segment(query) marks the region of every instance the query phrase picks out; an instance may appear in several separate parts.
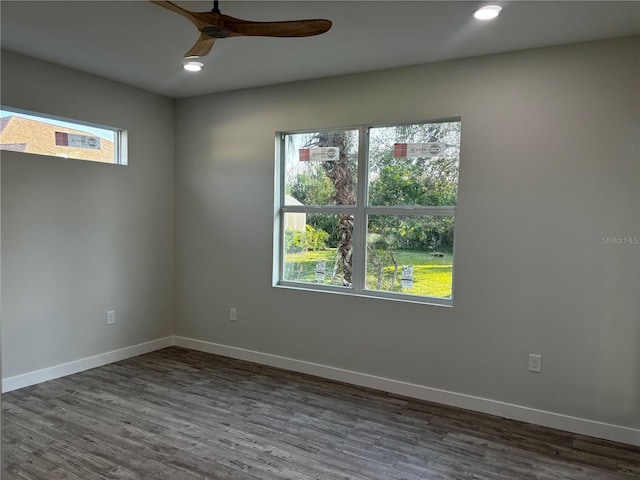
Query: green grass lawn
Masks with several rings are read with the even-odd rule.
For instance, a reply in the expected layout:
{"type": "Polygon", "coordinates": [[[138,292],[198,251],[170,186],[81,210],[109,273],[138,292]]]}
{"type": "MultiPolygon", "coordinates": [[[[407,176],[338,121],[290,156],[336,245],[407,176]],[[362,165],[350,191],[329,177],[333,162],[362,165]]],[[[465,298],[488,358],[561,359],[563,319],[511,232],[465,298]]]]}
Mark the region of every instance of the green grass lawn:
{"type": "MultiPolygon", "coordinates": [[[[397,250],[393,252],[398,264],[395,286],[391,289],[391,283],[394,276],[394,264],[384,266],[383,281],[378,289],[378,271],[372,271],[372,266],[367,267],[367,289],[399,292],[408,294],[450,299],[452,291],[452,254],[448,253],[441,257],[432,257],[428,252],[397,250]],[[413,265],[413,289],[402,289],[400,283],[402,265],[413,265]]],[[[335,248],[321,251],[314,251],[286,254],[285,267],[285,280],[330,285],[341,285],[341,279],[339,274],[332,278],[336,255],[335,248]],[[316,260],[326,260],[325,280],[321,282],[315,280],[316,260]]]]}

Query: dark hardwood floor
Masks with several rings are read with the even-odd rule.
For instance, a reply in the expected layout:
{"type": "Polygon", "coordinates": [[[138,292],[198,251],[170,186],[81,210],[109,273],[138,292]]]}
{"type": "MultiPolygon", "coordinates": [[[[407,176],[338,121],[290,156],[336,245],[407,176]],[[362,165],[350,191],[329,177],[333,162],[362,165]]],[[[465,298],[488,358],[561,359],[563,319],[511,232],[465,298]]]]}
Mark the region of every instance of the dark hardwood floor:
{"type": "Polygon", "coordinates": [[[173,347],[2,395],[3,480],[44,479],[98,480],[102,479],[185,480],[208,479],[241,480],[261,479],[446,480],[559,480],[629,480],[640,477],[640,448],[562,432],[528,424],[452,408],[208,354],[173,347]]]}

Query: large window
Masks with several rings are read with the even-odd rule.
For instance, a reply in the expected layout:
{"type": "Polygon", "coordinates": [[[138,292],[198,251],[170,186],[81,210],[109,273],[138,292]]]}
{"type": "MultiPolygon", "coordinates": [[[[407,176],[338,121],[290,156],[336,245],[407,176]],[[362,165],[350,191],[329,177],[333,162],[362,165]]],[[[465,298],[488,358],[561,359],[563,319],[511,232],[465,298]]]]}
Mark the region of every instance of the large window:
{"type": "Polygon", "coordinates": [[[275,281],[277,285],[450,305],[453,297],[454,233],[460,152],[461,123],[459,119],[445,121],[321,131],[279,133],[277,159],[275,281]]]}
{"type": "Polygon", "coordinates": [[[127,164],[126,145],[126,132],[120,129],[26,111],[2,107],[0,111],[0,150],[15,151],[19,152],[123,165],[127,164]]]}

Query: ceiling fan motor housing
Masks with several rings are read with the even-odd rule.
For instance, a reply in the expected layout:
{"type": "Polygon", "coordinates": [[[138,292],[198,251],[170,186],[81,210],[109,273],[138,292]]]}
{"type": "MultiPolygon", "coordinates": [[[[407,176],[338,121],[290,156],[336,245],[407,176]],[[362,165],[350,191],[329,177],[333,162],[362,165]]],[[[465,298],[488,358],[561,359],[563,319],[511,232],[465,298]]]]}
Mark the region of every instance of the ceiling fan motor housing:
{"type": "Polygon", "coordinates": [[[230,36],[230,31],[222,27],[216,26],[209,26],[202,28],[201,33],[209,37],[214,38],[226,38],[230,36]]]}

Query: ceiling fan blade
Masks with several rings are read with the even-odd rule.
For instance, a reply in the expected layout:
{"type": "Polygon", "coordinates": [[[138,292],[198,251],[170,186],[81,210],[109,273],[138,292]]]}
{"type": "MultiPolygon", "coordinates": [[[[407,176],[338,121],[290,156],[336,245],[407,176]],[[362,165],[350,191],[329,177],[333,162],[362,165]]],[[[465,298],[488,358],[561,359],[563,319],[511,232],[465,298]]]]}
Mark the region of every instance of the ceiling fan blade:
{"type": "Polygon", "coordinates": [[[194,45],[189,51],[185,53],[184,58],[192,58],[203,57],[207,55],[211,50],[215,42],[216,38],[213,38],[201,33],[199,38],[194,45]]]}
{"type": "Polygon", "coordinates": [[[217,6],[217,2],[214,2],[214,9],[209,12],[194,12],[187,10],[168,0],[148,0],[152,3],[185,17],[197,27],[200,33],[200,37],[195,44],[183,57],[188,58],[194,58],[206,56],[211,50],[216,39],[237,36],[301,37],[313,36],[324,33],[331,28],[333,22],[323,19],[310,19],[274,22],[257,22],[244,20],[221,14],[217,6]]]}
{"type": "Polygon", "coordinates": [[[224,15],[220,15],[223,26],[230,31],[230,36],[259,36],[282,37],[302,37],[318,35],[326,32],[332,27],[332,22],[324,19],[311,19],[291,21],[269,22],[256,22],[243,20],[224,15]]]}
{"type": "Polygon", "coordinates": [[[220,15],[212,12],[193,12],[185,9],[168,0],[149,0],[150,2],[180,15],[188,19],[200,30],[204,27],[213,23],[217,22],[220,15]]]}

